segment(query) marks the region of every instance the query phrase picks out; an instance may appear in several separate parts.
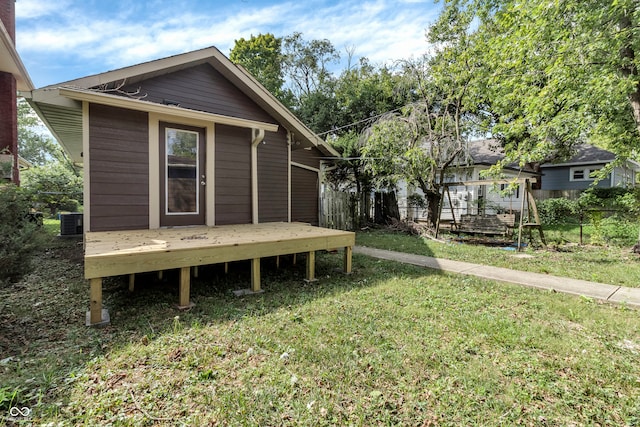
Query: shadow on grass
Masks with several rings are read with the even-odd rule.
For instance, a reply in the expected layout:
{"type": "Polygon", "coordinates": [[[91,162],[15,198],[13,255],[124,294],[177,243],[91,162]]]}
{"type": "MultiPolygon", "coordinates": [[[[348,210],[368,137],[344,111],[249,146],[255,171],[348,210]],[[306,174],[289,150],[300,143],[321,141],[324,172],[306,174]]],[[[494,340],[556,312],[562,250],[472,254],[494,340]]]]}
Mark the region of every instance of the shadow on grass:
{"type": "Polygon", "coordinates": [[[107,278],[103,284],[104,306],[110,310],[111,324],[103,328],[88,328],[84,324],[89,295],[88,285],[83,276],[81,240],[53,239],[37,254],[31,273],[19,282],[0,288],[0,421],[17,422],[9,417],[10,407],[30,407],[35,418],[55,413],[68,402],[75,378],[83,371],[89,362],[142,340],[152,340],[174,331],[176,315],[183,326],[210,325],[241,319],[250,316],[261,316],[282,308],[291,308],[321,298],[376,285],[396,273],[407,278],[441,273],[423,268],[405,266],[354,255],[352,275],[342,273],[342,253],[318,253],[316,260],[316,283],[305,283],[305,257],[299,254],[295,265],[291,256],[281,257],[279,269],[273,257],[262,261],[262,294],[236,297],[232,290],[250,287],[249,262],[231,263],[226,273],[223,265],[199,267],[199,277],[192,280],[191,299],[196,305],[188,311],[180,311],[175,307],[178,300],[178,276],[176,271],[166,271],[161,280],[156,273],[136,275],[135,292],[129,292],[127,277],[107,278]]]}
{"type": "MultiPolygon", "coordinates": [[[[184,325],[202,325],[237,320],[250,316],[266,315],[281,308],[291,308],[317,299],[339,294],[366,287],[372,287],[394,274],[395,263],[375,260],[362,255],[354,255],[353,262],[354,270],[352,274],[343,274],[342,269],[342,253],[321,253],[316,256],[316,273],[317,281],[310,283],[305,282],[305,256],[299,254],[294,265],[292,256],[280,257],[280,267],[276,266],[276,258],[264,258],[261,264],[262,294],[235,296],[232,291],[249,288],[250,284],[250,265],[248,261],[230,263],[226,273],[223,265],[200,266],[197,278],[191,278],[191,301],[195,304],[193,308],[183,311],[177,309],[179,274],[177,270],[164,272],[161,280],[156,273],[136,275],[135,292],[129,292],[126,276],[105,280],[104,297],[111,316],[111,325],[106,330],[126,330],[128,336],[157,335],[172,331],[176,315],[184,325]]],[[[418,267],[409,270],[414,273],[407,277],[407,266],[401,266],[397,272],[408,278],[442,273],[418,267]]]]}

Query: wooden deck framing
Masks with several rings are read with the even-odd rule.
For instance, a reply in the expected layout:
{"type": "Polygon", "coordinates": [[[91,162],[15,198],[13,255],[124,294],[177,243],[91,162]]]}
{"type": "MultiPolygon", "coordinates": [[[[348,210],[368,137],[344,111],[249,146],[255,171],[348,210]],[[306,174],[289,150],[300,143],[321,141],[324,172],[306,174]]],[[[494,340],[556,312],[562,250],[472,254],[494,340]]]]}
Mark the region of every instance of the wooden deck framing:
{"type": "Polygon", "coordinates": [[[180,269],[179,307],[189,307],[191,267],[251,259],[251,291],[260,292],[260,259],[266,257],[302,253],[307,253],[306,280],[315,281],[315,251],[344,248],[344,272],[351,272],[352,247],[355,243],[355,233],[316,227],[300,223],[264,223],[207,227],[192,227],[99,232],[87,232],[85,236],[85,278],[90,280],[90,308],[86,324],[93,325],[108,323],[108,314],[102,308],[102,279],[109,276],[130,275],[130,288],[133,288],[133,275],[137,273],[180,269]]]}

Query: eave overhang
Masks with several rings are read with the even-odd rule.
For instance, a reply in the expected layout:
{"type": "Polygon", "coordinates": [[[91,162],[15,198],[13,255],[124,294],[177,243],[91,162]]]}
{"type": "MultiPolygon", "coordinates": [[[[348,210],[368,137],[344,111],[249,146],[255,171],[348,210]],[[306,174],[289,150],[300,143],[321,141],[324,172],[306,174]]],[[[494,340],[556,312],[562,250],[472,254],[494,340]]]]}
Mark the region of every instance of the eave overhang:
{"type": "Polygon", "coordinates": [[[16,80],[17,90],[20,91],[28,91],[33,90],[34,87],[29,75],[18,53],[12,40],[3,23],[0,21],[0,72],[4,72],[12,74],[16,80]]]}

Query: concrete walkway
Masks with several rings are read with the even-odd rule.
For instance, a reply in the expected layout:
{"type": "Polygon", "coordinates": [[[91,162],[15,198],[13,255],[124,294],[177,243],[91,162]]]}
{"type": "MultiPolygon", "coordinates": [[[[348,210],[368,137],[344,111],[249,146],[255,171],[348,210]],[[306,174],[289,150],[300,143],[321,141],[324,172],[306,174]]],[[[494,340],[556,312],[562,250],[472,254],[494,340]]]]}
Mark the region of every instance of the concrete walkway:
{"type": "Polygon", "coordinates": [[[444,271],[470,275],[492,280],[516,284],[524,286],[583,296],[611,303],[622,304],[640,309],[640,288],[633,288],[604,284],[537,273],[527,272],[450,260],[378,249],[360,246],[356,246],[352,251],[357,254],[362,254],[376,258],[400,262],[444,271]]]}

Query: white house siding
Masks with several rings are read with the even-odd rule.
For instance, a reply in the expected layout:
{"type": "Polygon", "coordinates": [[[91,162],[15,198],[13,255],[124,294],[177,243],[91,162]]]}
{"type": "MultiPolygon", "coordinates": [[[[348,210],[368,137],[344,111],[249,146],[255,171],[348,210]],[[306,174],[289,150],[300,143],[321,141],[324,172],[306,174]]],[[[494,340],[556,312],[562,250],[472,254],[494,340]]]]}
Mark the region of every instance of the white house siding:
{"type": "MultiPolygon", "coordinates": [[[[474,215],[482,214],[491,215],[498,213],[508,213],[520,210],[523,193],[523,188],[509,196],[501,196],[501,186],[462,185],[449,187],[449,194],[451,198],[451,205],[449,199],[445,194],[441,220],[451,220],[465,214],[474,215]],[[484,209],[479,208],[478,200],[484,200],[484,209]],[[453,211],[449,208],[453,204],[453,211]]],[[[426,209],[411,208],[407,206],[407,197],[412,194],[424,195],[421,190],[401,182],[398,186],[398,198],[401,217],[417,220],[426,220],[426,209]]],[[[459,182],[481,180],[480,172],[489,167],[477,166],[470,170],[454,173],[446,178],[445,182],[459,182]]],[[[504,178],[516,178],[517,174],[505,170],[504,178]]]]}

